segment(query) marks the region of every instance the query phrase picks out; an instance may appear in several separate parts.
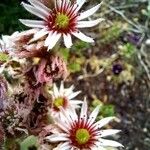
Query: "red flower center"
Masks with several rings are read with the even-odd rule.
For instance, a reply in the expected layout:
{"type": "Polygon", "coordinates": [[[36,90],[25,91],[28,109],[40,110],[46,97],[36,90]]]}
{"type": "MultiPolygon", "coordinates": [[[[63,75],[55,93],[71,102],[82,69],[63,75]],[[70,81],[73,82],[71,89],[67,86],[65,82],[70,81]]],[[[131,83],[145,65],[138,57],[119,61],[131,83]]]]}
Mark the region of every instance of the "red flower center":
{"type": "Polygon", "coordinates": [[[76,30],[77,21],[78,13],[76,10],[77,8],[77,6],[73,4],[70,3],[72,2],[66,2],[66,0],[62,0],[61,5],[56,4],[56,8],[51,12],[47,19],[46,24],[48,27],[50,31],[55,31],[53,32],[57,31],[59,33],[63,33],[67,34],[68,33],[75,32],[76,30]]]}
{"type": "Polygon", "coordinates": [[[56,111],[60,111],[60,107],[66,108],[67,106],[67,99],[64,97],[60,97],[56,98],[53,102],[53,109],[56,111]]]}
{"type": "Polygon", "coordinates": [[[95,141],[97,141],[97,139],[95,138],[97,134],[97,129],[94,128],[94,126],[90,125],[90,127],[86,120],[81,119],[81,120],[76,121],[72,124],[70,132],[70,137],[69,137],[71,140],[71,144],[76,147],[80,149],[86,148],[89,149],[94,145],[95,141]]]}

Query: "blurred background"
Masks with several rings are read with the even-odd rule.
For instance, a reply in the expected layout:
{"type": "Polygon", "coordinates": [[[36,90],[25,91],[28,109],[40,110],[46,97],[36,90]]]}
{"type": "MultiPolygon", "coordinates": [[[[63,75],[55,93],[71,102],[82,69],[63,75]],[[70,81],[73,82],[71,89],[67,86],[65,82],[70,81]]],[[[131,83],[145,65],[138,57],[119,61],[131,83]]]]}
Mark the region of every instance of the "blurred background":
{"type": "MultiPolygon", "coordinates": [[[[150,150],[150,40],[150,2],[147,0],[104,0],[100,10],[95,14],[94,18],[102,17],[106,20],[98,26],[87,30],[87,34],[93,36],[96,40],[95,44],[92,45],[76,40],[74,46],[69,50],[65,48],[59,49],[62,56],[68,63],[68,68],[70,72],[70,75],[67,80],[67,84],[74,84],[77,90],[82,90],[81,98],[86,96],[89,101],[90,108],[92,109],[97,105],[101,106],[99,117],[118,116],[116,122],[111,124],[110,128],[116,128],[122,130],[121,134],[114,138],[118,139],[124,145],[126,150],[150,150]]],[[[6,0],[4,1],[0,0],[0,35],[11,34],[15,31],[22,31],[28,29],[17,20],[19,19],[36,18],[20,6],[21,0],[6,0]]],[[[83,9],[86,9],[100,2],[99,0],[87,0],[87,2],[83,9]]]]}
{"type": "Polygon", "coordinates": [[[23,26],[19,23],[18,18],[24,17],[28,17],[30,15],[23,9],[22,8],[20,4],[22,2],[18,0],[4,0],[6,1],[1,1],[0,4],[0,34],[9,34],[13,33],[13,32],[18,30],[20,31],[25,29],[24,26],[23,26]]]}

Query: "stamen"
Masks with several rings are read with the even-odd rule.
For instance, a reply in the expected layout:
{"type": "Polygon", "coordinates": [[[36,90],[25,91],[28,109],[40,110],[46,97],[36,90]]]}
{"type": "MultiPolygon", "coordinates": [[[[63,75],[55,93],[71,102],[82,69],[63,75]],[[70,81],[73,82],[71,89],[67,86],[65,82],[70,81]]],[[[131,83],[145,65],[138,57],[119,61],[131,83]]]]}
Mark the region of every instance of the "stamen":
{"type": "Polygon", "coordinates": [[[88,142],[90,138],[90,134],[88,130],[86,129],[79,129],[76,131],[76,135],[75,135],[77,143],[80,145],[85,144],[88,142]]]}
{"type": "Polygon", "coordinates": [[[59,13],[56,17],[55,21],[55,25],[60,29],[64,29],[68,27],[69,23],[69,17],[67,15],[59,13]]]}
{"type": "Polygon", "coordinates": [[[53,103],[54,107],[57,109],[58,109],[62,106],[64,105],[64,99],[60,97],[58,98],[56,98],[53,103]]]}
{"type": "Polygon", "coordinates": [[[54,8],[53,13],[50,14],[46,22],[47,25],[49,30],[57,31],[59,33],[66,33],[64,34],[74,32],[76,31],[77,21],[78,14],[77,10],[77,6],[76,4],[72,4],[71,1],[62,0],[62,2],[61,0],[59,4],[58,0],[55,5],[55,10],[54,8]]]}

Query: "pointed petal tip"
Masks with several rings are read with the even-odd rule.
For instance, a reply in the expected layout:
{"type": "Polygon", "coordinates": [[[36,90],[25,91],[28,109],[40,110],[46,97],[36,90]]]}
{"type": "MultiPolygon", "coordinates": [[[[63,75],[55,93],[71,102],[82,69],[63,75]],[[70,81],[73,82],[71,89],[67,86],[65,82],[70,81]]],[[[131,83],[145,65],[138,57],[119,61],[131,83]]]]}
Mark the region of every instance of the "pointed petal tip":
{"type": "Polygon", "coordinates": [[[101,107],[99,104],[98,107],[97,105],[95,109],[100,110],[100,106],[101,107]]]}
{"type": "Polygon", "coordinates": [[[68,49],[71,48],[72,44],[73,46],[72,39],[72,38],[70,34],[63,34],[64,42],[64,43],[67,49],[68,47],[68,49]]]}
{"type": "Polygon", "coordinates": [[[24,5],[26,3],[22,2],[21,1],[20,5],[24,5]]]}
{"type": "Polygon", "coordinates": [[[25,19],[19,19],[20,23],[21,22],[25,19]]]}
{"type": "Polygon", "coordinates": [[[82,91],[81,90],[76,92],[78,92],[79,95],[82,91]]]}
{"type": "Polygon", "coordinates": [[[72,33],[74,36],[83,41],[89,43],[94,43],[95,42],[94,39],[88,36],[87,36],[81,32],[79,31],[77,32],[72,33]]]}
{"type": "Polygon", "coordinates": [[[100,2],[101,6],[104,2],[104,0],[103,0],[100,2]]]}
{"type": "Polygon", "coordinates": [[[86,18],[87,18],[95,13],[100,7],[102,3],[98,4],[97,5],[93,7],[88,10],[81,13],[80,12],[80,17],[79,15],[78,20],[82,20],[86,18]]]}
{"type": "Polygon", "coordinates": [[[87,103],[87,97],[85,95],[83,102],[86,103],[87,103]]]}
{"type": "Polygon", "coordinates": [[[100,23],[101,22],[106,20],[107,19],[101,18],[99,18],[100,23]]]}
{"type": "Polygon", "coordinates": [[[101,143],[101,146],[114,147],[124,147],[122,144],[116,141],[104,139],[102,138],[100,139],[101,143]]]}
{"type": "Polygon", "coordinates": [[[20,22],[26,26],[27,26],[25,23],[25,19],[19,19],[20,22]]]}

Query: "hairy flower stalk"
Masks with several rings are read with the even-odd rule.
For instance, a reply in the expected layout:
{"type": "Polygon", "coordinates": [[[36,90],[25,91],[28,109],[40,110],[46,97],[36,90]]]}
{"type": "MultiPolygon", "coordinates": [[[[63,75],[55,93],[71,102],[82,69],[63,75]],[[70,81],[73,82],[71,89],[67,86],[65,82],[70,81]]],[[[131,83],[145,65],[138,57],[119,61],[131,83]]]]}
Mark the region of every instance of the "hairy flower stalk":
{"type": "Polygon", "coordinates": [[[92,38],[87,36],[78,29],[83,28],[85,28],[92,27],[98,24],[105,19],[100,18],[96,20],[88,21],[81,21],[89,17],[95,13],[100,7],[101,3],[92,8],[84,12],[79,12],[80,8],[82,7],[85,2],[85,0],[78,0],[74,3],[68,0],[56,0],[54,9],[50,9],[40,2],[36,0],[27,0],[29,1],[31,5],[22,2],[23,7],[28,11],[33,14],[39,17],[44,20],[34,20],[20,19],[20,21],[28,27],[37,28],[40,30],[36,33],[31,41],[35,41],[45,36],[46,36],[45,45],[48,49],[48,50],[53,48],[61,37],[63,37],[65,46],[69,49],[72,45],[72,39],[71,35],[73,35],[83,41],[88,42],[95,42],[92,38]]]}
{"type": "Polygon", "coordinates": [[[89,118],[87,114],[88,112],[87,102],[85,100],[82,106],[80,116],[79,118],[77,114],[75,111],[73,112],[68,113],[62,109],[61,110],[63,113],[62,117],[56,120],[56,123],[62,131],[63,132],[57,133],[55,133],[51,135],[46,137],[47,140],[51,142],[60,142],[60,143],[56,148],[56,149],[61,150],[66,150],[70,149],[75,150],[75,149],[82,150],[97,150],[101,149],[103,150],[105,146],[118,147],[122,146],[121,144],[115,141],[103,139],[103,137],[104,137],[118,133],[121,130],[109,129],[103,130],[101,128],[112,120],[114,119],[114,117],[110,117],[104,118],[96,122],[95,120],[98,114],[99,110],[99,106],[97,106],[89,116],[89,118]]]}

